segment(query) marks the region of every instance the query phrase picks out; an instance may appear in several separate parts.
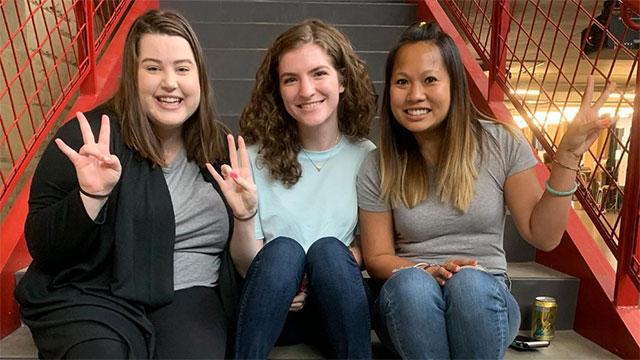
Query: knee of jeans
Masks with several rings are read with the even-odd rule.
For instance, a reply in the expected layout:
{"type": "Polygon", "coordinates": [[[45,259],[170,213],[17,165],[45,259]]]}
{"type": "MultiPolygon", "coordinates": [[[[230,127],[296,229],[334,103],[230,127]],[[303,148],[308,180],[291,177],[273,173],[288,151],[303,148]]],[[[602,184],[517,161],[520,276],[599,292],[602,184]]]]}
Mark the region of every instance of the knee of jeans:
{"type": "Polygon", "coordinates": [[[386,281],[382,288],[380,296],[382,300],[390,301],[396,303],[403,303],[403,306],[409,307],[416,306],[423,307],[419,304],[426,302],[430,303],[434,301],[433,296],[441,297],[440,287],[430,274],[421,269],[413,268],[408,268],[400,271],[396,273],[386,281]]]}
{"type": "Polygon", "coordinates": [[[348,250],[347,246],[335,237],[324,237],[314,242],[310,247],[307,252],[307,257],[309,262],[313,262],[315,258],[322,262],[335,257],[342,252],[346,253],[348,250]]]}
{"type": "Polygon", "coordinates": [[[459,305],[462,299],[479,300],[483,298],[492,297],[496,296],[496,287],[499,285],[493,275],[485,272],[472,269],[462,269],[446,282],[443,291],[446,298],[453,298],[459,305]]]}
{"type": "Polygon", "coordinates": [[[305,252],[302,246],[296,241],[287,237],[278,237],[266,243],[260,251],[257,257],[264,261],[271,263],[280,263],[292,265],[296,263],[301,263],[304,267],[305,257],[305,252]]]}
{"type": "Polygon", "coordinates": [[[274,252],[282,255],[289,256],[304,255],[304,250],[302,246],[295,240],[288,237],[281,236],[269,241],[265,244],[261,250],[263,252],[274,252]]]}

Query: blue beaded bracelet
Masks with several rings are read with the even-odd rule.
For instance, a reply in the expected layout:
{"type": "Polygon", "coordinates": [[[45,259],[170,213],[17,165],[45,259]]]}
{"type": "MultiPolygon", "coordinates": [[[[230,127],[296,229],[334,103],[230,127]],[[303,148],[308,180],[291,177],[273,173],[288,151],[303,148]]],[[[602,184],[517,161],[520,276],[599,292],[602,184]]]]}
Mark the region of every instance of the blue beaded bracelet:
{"type": "Polygon", "coordinates": [[[548,183],[548,181],[545,181],[545,187],[546,191],[555,196],[561,197],[574,195],[573,194],[577,191],[578,186],[577,182],[572,189],[568,191],[559,191],[551,187],[548,183]]]}

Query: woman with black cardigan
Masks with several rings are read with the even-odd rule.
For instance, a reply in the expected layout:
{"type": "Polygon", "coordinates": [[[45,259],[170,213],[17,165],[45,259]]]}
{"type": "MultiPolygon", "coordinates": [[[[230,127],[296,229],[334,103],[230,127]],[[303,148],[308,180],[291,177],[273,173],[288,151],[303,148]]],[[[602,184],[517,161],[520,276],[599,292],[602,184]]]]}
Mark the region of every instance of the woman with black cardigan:
{"type": "Polygon", "coordinates": [[[34,261],[15,291],[24,321],[30,328],[42,358],[219,358],[224,356],[229,314],[233,314],[235,272],[228,251],[234,223],[252,217],[257,209],[257,195],[253,187],[226,187],[234,172],[247,172],[241,165],[249,163],[241,140],[239,166],[233,136],[226,135],[226,129],[216,121],[203,52],[193,30],[183,17],[173,12],[152,10],[139,17],[132,26],[125,43],[121,83],[115,96],[104,105],[64,125],[44,153],[33,178],[25,234],[34,261]],[[207,166],[218,168],[225,178],[215,181],[207,166]],[[223,164],[228,160],[227,147],[233,168],[223,164]]]}

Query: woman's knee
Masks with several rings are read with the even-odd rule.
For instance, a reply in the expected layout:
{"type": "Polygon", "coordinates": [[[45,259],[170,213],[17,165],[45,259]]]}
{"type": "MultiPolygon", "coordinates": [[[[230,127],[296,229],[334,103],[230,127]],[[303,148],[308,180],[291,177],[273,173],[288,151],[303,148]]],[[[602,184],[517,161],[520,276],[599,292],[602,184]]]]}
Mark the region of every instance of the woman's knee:
{"type": "Polygon", "coordinates": [[[325,260],[329,258],[333,258],[337,255],[341,253],[348,253],[349,251],[348,247],[338,239],[334,237],[326,237],[319,239],[312,244],[307,252],[307,256],[310,262],[314,259],[325,260]]]}
{"type": "Polygon", "coordinates": [[[95,339],[87,340],[71,346],[63,356],[64,359],[124,359],[129,357],[129,348],[123,341],[114,339],[101,338],[99,339],[95,339]]]}
{"type": "Polygon", "coordinates": [[[442,304],[442,297],[440,287],[430,274],[421,269],[413,268],[408,268],[400,271],[396,273],[387,280],[383,286],[380,293],[380,304],[383,306],[393,303],[410,311],[410,309],[418,310],[435,305],[440,307],[442,304]]]}
{"type": "Polygon", "coordinates": [[[295,283],[294,286],[298,286],[304,273],[306,264],[306,258],[304,250],[298,242],[290,238],[284,237],[279,237],[268,242],[263,247],[254,259],[248,271],[244,286],[247,287],[250,282],[254,286],[279,288],[288,286],[289,283],[295,283]]]}
{"type": "Polygon", "coordinates": [[[266,243],[256,256],[257,259],[270,265],[282,264],[283,267],[288,268],[304,267],[305,259],[305,251],[299,243],[293,239],[286,237],[278,237],[266,243]]]}
{"type": "Polygon", "coordinates": [[[462,269],[446,282],[443,290],[445,298],[455,299],[454,301],[459,304],[467,299],[476,302],[483,299],[490,298],[494,298],[499,291],[501,286],[492,274],[477,270],[471,269],[462,269]]]}

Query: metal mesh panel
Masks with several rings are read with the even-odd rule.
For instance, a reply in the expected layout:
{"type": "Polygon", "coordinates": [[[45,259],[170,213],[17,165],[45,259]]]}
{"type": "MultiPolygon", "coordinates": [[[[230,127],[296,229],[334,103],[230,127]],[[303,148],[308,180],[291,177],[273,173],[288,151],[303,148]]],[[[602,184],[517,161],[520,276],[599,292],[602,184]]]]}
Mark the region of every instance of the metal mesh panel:
{"type": "Polygon", "coordinates": [[[0,205],[4,204],[8,193],[32,156],[51,122],[57,120],[52,116],[68,102],[80,81],[88,75],[93,77],[95,68],[95,53],[101,50],[116,24],[118,19],[130,1],[105,0],[92,2],[73,0],[8,0],[0,3],[0,15],[2,19],[0,26],[0,117],[1,121],[0,154],[0,205]],[[88,28],[93,28],[93,37],[86,33],[88,28]]]}
{"type": "MultiPolygon", "coordinates": [[[[524,132],[529,135],[542,158],[550,159],[556,151],[563,134],[579,107],[587,75],[593,74],[596,82],[595,99],[608,81],[616,82],[617,88],[601,110],[619,117],[618,122],[599,137],[582,159],[577,199],[613,255],[620,261],[621,228],[626,181],[640,181],[631,170],[640,166],[629,162],[633,118],[638,119],[637,101],[634,114],[634,101],[638,87],[638,67],[640,32],[633,30],[633,25],[623,21],[621,1],[572,0],[560,1],[514,0],[507,1],[463,0],[446,0],[446,7],[486,67],[490,69],[501,65],[490,56],[492,28],[497,24],[491,16],[495,6],[504,6],[500,13],[507,15],[509,30],[507,38],[497,38],[504,46],[506,61],[503,68],[505,77],[496,77],[513,107],[512,114],[524,132]]],[[[636,250],[631,262],[635,282],[639,284],[638,257],[636,250]]],[[[640,24],[640,14],[629,17],[640,24]]],[[[629,241],[636,237],[631,233],[629,241]]]]}

